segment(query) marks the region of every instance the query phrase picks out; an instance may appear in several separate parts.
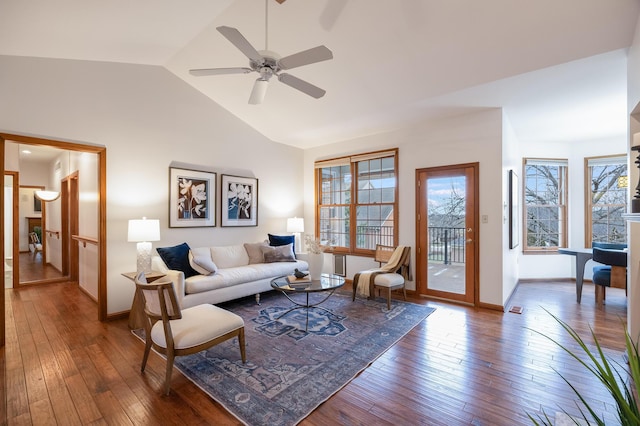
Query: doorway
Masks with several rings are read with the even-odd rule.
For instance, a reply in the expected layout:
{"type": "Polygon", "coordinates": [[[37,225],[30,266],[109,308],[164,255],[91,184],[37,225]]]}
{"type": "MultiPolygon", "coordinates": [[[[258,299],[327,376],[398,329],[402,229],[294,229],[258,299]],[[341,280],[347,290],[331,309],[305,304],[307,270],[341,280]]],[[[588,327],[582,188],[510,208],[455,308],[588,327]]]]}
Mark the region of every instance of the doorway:
{"type": "Polygon", "coordinates": [[[418,215],[416,220],[417,238],[416,270],[417,280],[417,291],[423,296],[444,299],[474,305],[478,303],[478,223],[478,193],[478,163],[465,164],[422,169],[416,170],[418,215]]]}
{"type": "MultiPolygon", "coordinates": [[[[0,158],[0,168],[3,174],[8,170],[16,168],[15,160],[12,164],[11,155],[7,165],[7,144],[9,143],[38,146],[47,146],[78,153],[88,153],[95,154],[96,186],[96,195],[97,199],[95,232],[90,240],[95,242],[97,246],[97,263],[94,268],[97,272],[97,314],[100,321],[108,320],[107,309],[106,261],[106,148],[100,146],[58,141],[54,140],[13,134],[0,133],[0,150],[4,153],[0,158]]],[[[5,293],[0,291],[0,332],[0,348],[5,344],[5,317],[3,308],[5,304],[5,293]]],[[[7,210],[11,205],[6,204],[4,195],[0,200],[0,222],[4,223],[7,210]]],[[[0,228],[0,239],[5,240],[5,226],[0,228]]],[[[1,244],[0,249],[0,256],[5,257],[5,244],[1,244]]],[[[82,189],[78,188],[77,181],[75,191],[79,193],[82,189]]],[[[5,272],[5,261],[0,268],[5,272]]],[[[74,181],[69,184],[74,186],[74,181]]],[[[70,269],[69,273],[73,273],[70,269]]]]}

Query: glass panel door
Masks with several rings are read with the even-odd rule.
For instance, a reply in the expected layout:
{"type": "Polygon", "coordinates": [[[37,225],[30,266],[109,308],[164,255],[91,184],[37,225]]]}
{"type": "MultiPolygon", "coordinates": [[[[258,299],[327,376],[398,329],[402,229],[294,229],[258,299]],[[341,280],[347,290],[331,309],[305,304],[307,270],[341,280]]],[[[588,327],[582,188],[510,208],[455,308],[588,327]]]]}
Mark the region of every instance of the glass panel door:
{"type": "Polygon", "coordinates": [[[474,165],[442,167],[418,171],[418,182],[419,186],[418,197],[419,214],[418,219],[418,291],[424,295],[471,303],[475,302],[475,284],[477,280],[476,265],[476,250],[475,231],[477,224],[476,199],[477,167],[474,165]]]}
{"type": "Polygon", "coordinates": [[[428,252],[427,261],[428,276],[427,285],[428,289],[465,295],[465,201],[466,185],[465,176],[432,177],[427,179],[427,215],[428,225],[427,248],[428,252]]]}

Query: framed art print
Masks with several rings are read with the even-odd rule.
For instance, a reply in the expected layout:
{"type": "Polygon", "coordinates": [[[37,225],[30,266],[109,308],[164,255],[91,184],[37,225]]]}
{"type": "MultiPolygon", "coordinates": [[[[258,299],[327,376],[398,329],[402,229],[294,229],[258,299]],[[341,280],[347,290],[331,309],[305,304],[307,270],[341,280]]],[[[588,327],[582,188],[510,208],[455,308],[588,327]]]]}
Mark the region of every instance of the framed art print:
{"type": "Polygon", "coordinates": [[[258,179],[254,178],[242,177],[227,175],[222,175],[221,196],[221,226],[225,227],[252,226],[257,226],[258,202],[258,179]]]}
{"type": "Polygon", "coordinates": [[[170,167],[170,173],[169,186],[170,190],[169,201],[169,227],[215,227],[216,174],[217,173],[170,167]]]}

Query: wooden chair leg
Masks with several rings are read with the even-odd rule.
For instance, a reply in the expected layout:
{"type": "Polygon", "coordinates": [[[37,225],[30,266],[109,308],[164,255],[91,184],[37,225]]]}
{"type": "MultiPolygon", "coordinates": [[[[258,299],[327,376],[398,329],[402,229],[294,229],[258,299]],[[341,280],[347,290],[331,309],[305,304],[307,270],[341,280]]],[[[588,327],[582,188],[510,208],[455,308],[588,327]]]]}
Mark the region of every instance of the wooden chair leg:
{"type": "Polygon", "coordinates": [[[150,337],[146,337],[145,346],[145,350],[144,352],[143,359],[141,367],[141,372],[144,372],[149,355],[152,344],[151,339],[150,337]]]}
{"type": "Polygon", "coordinates": [[[391,302],[391,287],[388,287],[387,300],[387,304],[388,310],[390,310],[391,302]]]}
{"type": "Polygon", "coordinates": [[[605,287],[600,285],[595,284],[595,297],[596,305],[600,307],[601,306],[603,305],[604,295],[605,291],[605,287]]]}
{"type": "Polygon", "coordinates": [[[246,363],[246,355],[245,338],[244,327],[243,327],[239,329],[238,339],[239,343],[241,358],[243,363],[246,363]]]}
{"type": "Polygon", "coordinates": [[[405,302],[407,300],[406,297],[406,285],[403,285],[402,289],[405,302]]]}
{"type": "Polygon", "coordinates": [[[166,377],[165,380],[165,394],[168,395],[170,394],[170,389],[172,373],[173,366],[174,360],[174,355],[172,351],[167,351],[166,377]]]}

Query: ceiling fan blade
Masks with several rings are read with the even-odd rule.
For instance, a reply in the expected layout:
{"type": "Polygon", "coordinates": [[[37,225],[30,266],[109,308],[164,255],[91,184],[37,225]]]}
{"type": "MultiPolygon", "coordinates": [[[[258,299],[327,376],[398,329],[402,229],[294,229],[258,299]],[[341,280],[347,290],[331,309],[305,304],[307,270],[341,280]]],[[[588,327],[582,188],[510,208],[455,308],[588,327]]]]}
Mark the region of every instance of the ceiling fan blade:
{"type": "Polygon", "coordinates": [[[246,39],[239,31],[235,28],[224,26],[220,26],[216,29],[247,57],[257,63],[262,64],[264,60],[262,56],[258,52],[246,39]]]}
{"type": "Polygon", "coordinates": [[[202,69],[195,69],[189,70],[189,73],[194,76],[207,76],[214,75],[237,74],[241,74],[248,73],[254,71],[250,68],[244,67],[236,67],[234,68],[224,68],[202,69]]]}
{"type": "Polygon", "coordinates": [[[310,64],[332,59],[333,55],[331,51],[323,45],[316,47],[281,58],[278,62],[278,65],[280,69],[286,70],[310,64]]]}
{"type": "Polygon", "coordinates": [[[268,86],[268,81],[262,78],[258,78],[255,82],[248,103],[254,105],[260,104],[263,102],[268,86]]]}
{"type": "Polygon", "coordinates": [[[325,95],[326,91],[305,81],[298,78],[289,74],[282,73],[278,75],[278,80],[283,83],[300,91],[316,99],[320,98],[325,95]]]}

